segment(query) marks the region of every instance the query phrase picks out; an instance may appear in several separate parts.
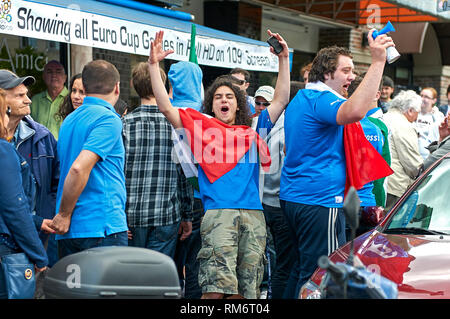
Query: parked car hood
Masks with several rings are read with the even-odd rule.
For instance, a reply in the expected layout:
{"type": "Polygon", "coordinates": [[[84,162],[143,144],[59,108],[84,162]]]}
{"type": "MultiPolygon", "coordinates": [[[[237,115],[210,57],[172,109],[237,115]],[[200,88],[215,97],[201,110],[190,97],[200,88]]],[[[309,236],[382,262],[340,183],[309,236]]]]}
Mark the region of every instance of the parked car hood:
{"type": "MultiPolygon", "coordinates": [[[[369,270],[376,272],[398,284],[398,298],[406,299],[418,298],[422,299],[429,298],[435,299],[440,298],[450,298],[450,236],[430,235],[406,235],[384,234],[374,230],[355,239],[355,262],[362,262],[369,270]]],[[[329,258],[334,262],[346,262],[350,249],[350,243],[347,244],[332,254],[329,258]]],[[[320,282],[324,273],[323,269],[318,269],[313,276],[313,281],[320,282]]]]}

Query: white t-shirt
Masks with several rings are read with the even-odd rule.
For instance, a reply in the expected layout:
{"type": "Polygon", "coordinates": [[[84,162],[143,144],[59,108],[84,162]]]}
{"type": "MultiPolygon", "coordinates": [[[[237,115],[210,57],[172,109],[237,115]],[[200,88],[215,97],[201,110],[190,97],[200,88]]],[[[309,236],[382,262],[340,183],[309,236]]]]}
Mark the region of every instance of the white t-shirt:
{"type": "Polygon", "coordinates": [[[421,155],[424,159],[429,156],[429,152],[427,148],[430,143],[434,142],[439,140],[439,133],[440,117],[439,117],[432,113],[423,114],[419,113],[418,117],[415,123],[415,127],[419,135],[419,150],[421,155]]]}

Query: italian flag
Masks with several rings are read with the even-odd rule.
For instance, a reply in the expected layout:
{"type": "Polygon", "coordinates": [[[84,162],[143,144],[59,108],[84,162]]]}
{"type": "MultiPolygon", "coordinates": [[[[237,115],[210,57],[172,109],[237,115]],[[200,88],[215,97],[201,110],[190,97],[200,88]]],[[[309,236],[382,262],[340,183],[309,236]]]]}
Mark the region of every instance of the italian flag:
{"type": "Polygon", "coordinates": [[[344,146],[346,161],[346,179],[345,194],[346,194],[351,185],[356,189],[360,189],[366,184],[372,181],[391,175],[393,171],[384,159],[366,138],[360,122],[344,125],[344,146]]]}
{"type": "Polygon", "coordinates": [[[234,168],[237,164],[248,151],[255,141],[257,149],[260,163],[264,171],[268,172],[270,167],[271,161],[269,150],[263,139],[250,127],[243,125],[228,125],[210,116],[201,113],[191,108],[179,108],[179,113],[183,124],[184,130],[174,130],[173,134],[174,146],[177,158],[181,165],[185,174],[186,178],[198,188],[198,181],[195,180],[198,176],[198,169],[196,165],[200,165],[207,177],[210,183],[213,183],[222,176],[234,168]]]}

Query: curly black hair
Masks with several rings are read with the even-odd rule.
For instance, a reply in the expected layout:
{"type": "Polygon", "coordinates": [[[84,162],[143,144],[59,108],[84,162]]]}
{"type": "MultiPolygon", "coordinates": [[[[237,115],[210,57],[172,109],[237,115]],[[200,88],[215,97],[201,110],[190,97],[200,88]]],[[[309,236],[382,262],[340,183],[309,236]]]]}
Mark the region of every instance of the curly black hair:
{"type": "Polygon", "coordinates": [[[318,52],[312,63],[311,69],[308,76],[309,82],[325,81],[324,75],[330,73],[332,74],[336,71],[338,63],[338,59],[340,55],[347,56],[352,58],[350,50],[346,48],[340,47],[334,45],[329,47],[323,48],[318,52]]]}
{"type": "Polygon", "coordinates": [[[219,87],[224,86],[229,87],[233,92],[237,100],[237,108],[235,121],[234,125],[245,125],[250,126],[252,121],[247,102],[245,93],[237,86],[235,81],[228,74],[223,76],[219,76],[208,88],[205,94],[204,102],[201,111],[206,114],[210,115],[214,117],[213,106],[214,95],[216,91],[219,87]]]}

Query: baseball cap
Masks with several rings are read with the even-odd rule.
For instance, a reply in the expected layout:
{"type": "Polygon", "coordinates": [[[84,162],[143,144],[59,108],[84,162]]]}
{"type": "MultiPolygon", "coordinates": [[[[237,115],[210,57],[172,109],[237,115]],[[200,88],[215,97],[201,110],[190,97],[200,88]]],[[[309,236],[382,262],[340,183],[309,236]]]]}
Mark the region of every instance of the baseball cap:
{"type": "Polygon", "coordinates": [[[387,86],[393,88],[394,88],[394,83],[392,79],[388,76],[384,75],[382,78],[382,86],[387,86]]]}
{"type": "Polygon", "coordinates": [[[274,94],[274,88],[270,86],[262,86],[258,88],[254,95],[254,97],[260,96],[261,97],[265,98],[268,102],[272,102],[274,94]]]}
{"type": "Polygon", "coordinates": [[[35,83],[35,78],[32,76],[19,77],[15,74],[12,72],[8,70],[0,70],[0,88],[3,89],[11,89],[23,84],[27,86],[35,83]]]}

